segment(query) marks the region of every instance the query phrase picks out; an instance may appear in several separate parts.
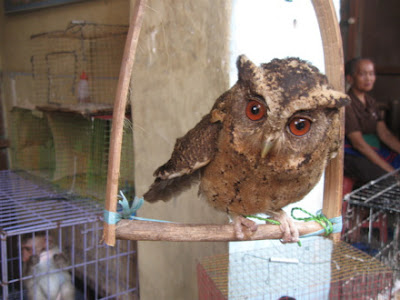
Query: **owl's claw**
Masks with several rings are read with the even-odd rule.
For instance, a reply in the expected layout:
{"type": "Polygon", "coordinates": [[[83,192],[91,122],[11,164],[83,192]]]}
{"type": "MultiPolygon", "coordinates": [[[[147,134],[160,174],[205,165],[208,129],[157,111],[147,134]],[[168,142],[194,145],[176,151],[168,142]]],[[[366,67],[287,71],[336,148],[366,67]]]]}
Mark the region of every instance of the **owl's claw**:
{"type": "Polygon", "coordinates": [[[233,222],[235,234],[237,238],[237,239],[241,240],[245,239],[245,233],[243,229],[242,225],[246,228],[248,229],[246,233],[250,230],[250,234],[256,231],[258,226],[255,222],[244,217],[240,215],[237,215],[233,217],[233,222]]]}
{"type": "Polygon", "coordinates": [[[283,234],[281,241],[283,243],[289,243],[298,242],[299,240],[299,232],[292,218],[290,218],[282,209],[281,211],[272,213],[269,213],[273,219],[280,222],[280,228],[283,234]]]}

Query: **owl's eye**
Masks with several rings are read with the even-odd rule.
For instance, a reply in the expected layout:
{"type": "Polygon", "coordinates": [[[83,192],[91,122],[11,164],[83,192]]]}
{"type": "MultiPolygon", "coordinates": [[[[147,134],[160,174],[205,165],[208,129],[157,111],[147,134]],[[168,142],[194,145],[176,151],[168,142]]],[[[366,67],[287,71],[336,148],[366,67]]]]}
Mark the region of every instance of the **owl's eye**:
{"type": "Polygon", "coordinates": [[[309,132],[309,131],[311,127],[311,121],[305,118],[297,117],[291,120],[288,126],[289,129],[291,133],[297,136],[302,136],[309,132]]]}
{"type": "Polygon", "coordinates": [[[266,110],[266,106],[261,103],[257,101],[253,100],[247,104],[246,110],[246,114],[249,119],[253,121],[257,121],[263,118],[265,114],[266,110]]]}

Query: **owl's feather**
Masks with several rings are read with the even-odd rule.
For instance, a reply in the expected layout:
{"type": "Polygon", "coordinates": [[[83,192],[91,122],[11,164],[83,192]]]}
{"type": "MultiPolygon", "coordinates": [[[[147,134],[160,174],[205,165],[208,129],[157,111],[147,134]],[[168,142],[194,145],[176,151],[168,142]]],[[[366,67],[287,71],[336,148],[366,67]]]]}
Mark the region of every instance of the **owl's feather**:
{"type": "Polygon", "coordinates": [[[169,161],[157,169],[154,173],[156,180],[151,186],[148,192],[144,194],[144,198],[150,202],[154,202],[158,200],[168,201],[175,195],[180,193],[188,188],[199,179],[199,175],[196,171],[205,166],[212,160],[215,154],[216,150],[218,135],[222,125],[218,122],[212,122],[210,114],[207,114],[198,124],[185,135],[176,141],[173,152],[169,161]]]}

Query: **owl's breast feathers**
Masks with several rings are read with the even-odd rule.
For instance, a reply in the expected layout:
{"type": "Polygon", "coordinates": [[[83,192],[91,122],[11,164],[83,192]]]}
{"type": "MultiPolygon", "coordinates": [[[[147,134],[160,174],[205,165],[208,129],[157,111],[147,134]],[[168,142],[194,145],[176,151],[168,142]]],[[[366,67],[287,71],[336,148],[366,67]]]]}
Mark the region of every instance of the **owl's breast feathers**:
{"type": "Polygon", "coordinates": [[[328,160],[327,159],[326,149],[316,149],[313,153],[305,155],[299,154],[294,157],[282,155],[278,152],[272,151],[266,158],[262,158],[260,154],[256,156],[238,151],[235,144],[224,139],[225,134],[221,133],[218,149],[214,159],[203,169],[201,178],[200,191],[216,209],[230,213],[245,215],[275,211],[279,211],[282,207],[300,200],[308,193],[319,180],[328,160]]]}

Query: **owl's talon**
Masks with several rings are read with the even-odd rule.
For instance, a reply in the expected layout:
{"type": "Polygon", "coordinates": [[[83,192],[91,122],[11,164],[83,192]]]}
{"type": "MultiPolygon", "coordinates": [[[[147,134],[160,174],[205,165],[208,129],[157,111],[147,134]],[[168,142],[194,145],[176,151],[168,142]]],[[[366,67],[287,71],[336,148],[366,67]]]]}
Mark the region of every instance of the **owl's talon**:
{"type": "Polygon", "coordinates": [[[246,218],[242,216],[238,215],[233,218],[233,222],[235,234],[237,238],[237,239],[241,240],[245,239],[245,233],[242,226],[244,226],[247,232],[246,233],[250,235],[256,231],[258,227],[258,225],[253,221],[246,218]]]}
{"type": "Polygon", "coordinates": [[[283,243],[291,243],[298,242],[299,240],[299,233],[298,229],[294,223],[293,219],[288,216],[282,209],[280,212],[274,213],[270,213],[270,214],[273,218],[281,223],[280,228],[283,234],[281,241],[283,243]]]}

